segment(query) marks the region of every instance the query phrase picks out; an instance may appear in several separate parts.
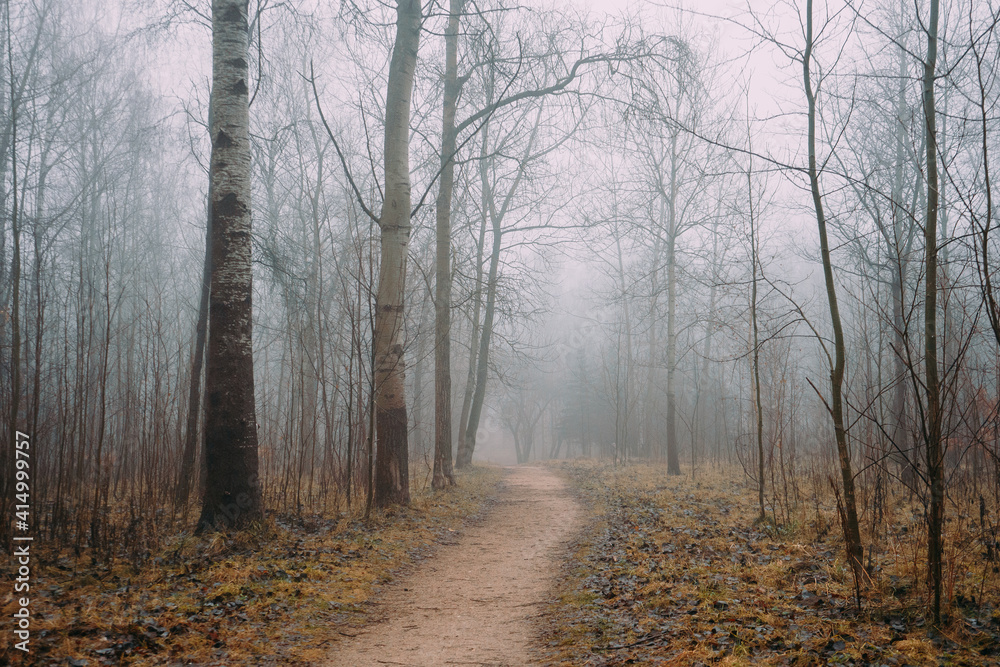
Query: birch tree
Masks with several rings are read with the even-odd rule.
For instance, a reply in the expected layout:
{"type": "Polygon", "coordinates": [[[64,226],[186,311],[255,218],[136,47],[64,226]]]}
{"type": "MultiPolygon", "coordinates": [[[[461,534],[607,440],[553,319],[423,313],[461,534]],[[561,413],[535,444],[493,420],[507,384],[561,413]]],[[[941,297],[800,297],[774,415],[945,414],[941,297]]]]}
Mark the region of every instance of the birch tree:
{"type": "Polygon", "coordinates": [[[207,478],[199,529],[245,527],[262,518],[263,513],[258,466],[258,447],[254,387],[252,336],[252,300],[248,40],[248,0],[212,0],[213,61],[211,138],[212,152],[210,171],[212,255],[206,383],[207,402],[205,436],[207,478]]]}

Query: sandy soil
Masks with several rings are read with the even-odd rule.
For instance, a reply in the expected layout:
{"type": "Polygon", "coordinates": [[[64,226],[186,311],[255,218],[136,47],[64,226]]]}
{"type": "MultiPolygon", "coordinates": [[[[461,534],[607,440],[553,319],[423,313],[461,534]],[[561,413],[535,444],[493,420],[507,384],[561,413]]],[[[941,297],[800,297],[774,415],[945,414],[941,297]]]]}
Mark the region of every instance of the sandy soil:
{"type": "Polygon", "coordinates": [[[427,666],[454,665],[506,666],[515,667],[531,663],[529,645],[535,633],[534,623],[542,604],[549,599],[564,546],[579,526],[582,512],[560,477],[545,467],[521,466],[506,469],[505,485],[497,504],[481,524],[467,529],[454,543],[440,547],[433,557],[395,585],[381,600],[385,619],[360,631],[357,636],[344,640],[330,655],[329,666],[363,667],[381,665],[427,666]]]}

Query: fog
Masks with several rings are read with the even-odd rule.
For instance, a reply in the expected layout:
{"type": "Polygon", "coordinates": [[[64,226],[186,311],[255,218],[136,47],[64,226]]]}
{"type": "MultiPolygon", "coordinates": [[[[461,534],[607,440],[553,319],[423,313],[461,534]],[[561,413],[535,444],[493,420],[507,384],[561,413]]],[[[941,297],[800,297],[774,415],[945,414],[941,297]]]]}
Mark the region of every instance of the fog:
{"type": "MultiPolygon", "coordinates": [[[[47,533],[59,543],[139,549],[188,519],[177,511],[146,532],[127,529],[131,515],[248,493],[248,514],[405,503],[412,489],[449,485],[454,465],[580,458],[660,461],[671,474],[693,476],[725,462],[758,481],[807,469],[856,483],[861,504],[890,480],[924,495],[941,482],[946,454],[997,481],[997,355],[1000,338],[991,173],[998,138],[996,4],[943,2],[930,76],[928,2],[817,2],[807,38],[805,2],[763,3],[465,3],[450,33],[448,3],[424,3],[415,62],[389,63],[404,34],[393,3],[250,3],[238,51],[213,60],[211,8],[201,3],[38,1],[5,4],[0,145],[0,401],[6,433],[29,432],[35,444],[35,495],[47,533]],[[230,187],[236,164],[246,168],[247,218],[230,215],[208,187],[230,187]],[[218,157],[231,144],[233,103],[250,114],[235,158],[218,157]],[[447,90],[453,91],[454,150],[447,150],[447,90]],[[936,97],[936,126],[929,128],[926,76],[936,97]],[[243,69],[213,91],[221,65],[243,69]],[[218,240],[206,269],[206,224],[218,240]],[[447,34],[457,60],[447,67],[447,34]]],[[[3,499],[10,505],[13,456],[4,449],[3,499]]]]}

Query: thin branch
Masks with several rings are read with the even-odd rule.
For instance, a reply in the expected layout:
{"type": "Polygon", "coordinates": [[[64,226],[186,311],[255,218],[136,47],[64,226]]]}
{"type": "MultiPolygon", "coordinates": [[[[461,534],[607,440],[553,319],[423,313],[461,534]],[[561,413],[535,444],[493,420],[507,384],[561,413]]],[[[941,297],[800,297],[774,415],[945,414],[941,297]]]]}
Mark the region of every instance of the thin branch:
{"type": "Polygon", "coordinates": [[[311,85],[317,109],[323,125],[334,146],[341,163],[342,167],[361,209],[375,224],[379,224],[379,218],[368,208],[360,191],[356,184],[346,160],[345,156],[335,136],[326,119],[318,97],[315,75],[312,61],[310,61],[310,75],[307,79],[311,85]]]}

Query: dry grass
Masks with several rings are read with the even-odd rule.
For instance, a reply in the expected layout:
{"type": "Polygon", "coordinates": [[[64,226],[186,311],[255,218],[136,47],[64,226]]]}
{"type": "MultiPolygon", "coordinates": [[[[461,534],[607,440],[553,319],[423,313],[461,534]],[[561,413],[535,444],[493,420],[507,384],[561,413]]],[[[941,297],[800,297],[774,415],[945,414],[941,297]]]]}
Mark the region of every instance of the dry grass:
{"type": "MultiPolygon", "coordinates": [[[[5,632],[0,661],[25,664],[92,664],[308,664],[322,659],[331,645],[370,619],[374,611],[369,603],[379,590],[408,566],[425,558],[440,538],[449,537],[467,521],[481,514],[497,491],[502,470],[482,466],[461,476],[459,488],[447,492],[417,494],[410,507],[376,515],[365,525],[360,510],[336,517],[274,518],[255,532],[230,537],[178,535],[138,567],[122,560],[96,567],[88,556],[49,553],[32,575],[32,652],[26,661],[8,646],[11,637],[5,632]]],[[[6,617],[14,610],[12,595],[2,601],[6,617]]]]}
{"type": "MultiPolygon", "coordinates": [[[[996,665],[1000,659],[1000,593],[995,586],[992,566],[974,546],[977,537],[956,518],[950,525],[952,549],[949,571],[964,573],[951,579],[956,598],[949,607],[949,624],[932,629],[926,619],[926,585],[921,570],[919,524],[901,523],[886,532],[871,565],[872,579],[865,585],[861,612],[855,608],[851,573],[845,566],[832,498],[823,497],[790,513],[786,526],[759,521],[755,495],[739,474],[709,473],[696,479],[666,476],[661,466],[633,465],[616,469],[587,461],[559,465],[593,510],[590,528],[577,547],[577,559],[567,567],[557,603],[547,610],[547,632],[541,649],[551,665],[734,665],[757,664],[784,665],[996,665]]],[[[916,517],[910,505],[896,501],[895,514],[916,517]]]]}

